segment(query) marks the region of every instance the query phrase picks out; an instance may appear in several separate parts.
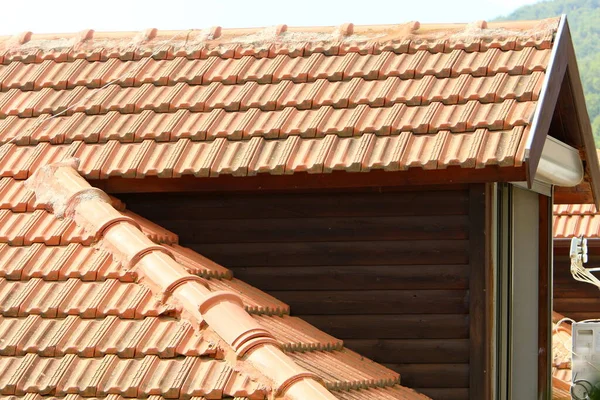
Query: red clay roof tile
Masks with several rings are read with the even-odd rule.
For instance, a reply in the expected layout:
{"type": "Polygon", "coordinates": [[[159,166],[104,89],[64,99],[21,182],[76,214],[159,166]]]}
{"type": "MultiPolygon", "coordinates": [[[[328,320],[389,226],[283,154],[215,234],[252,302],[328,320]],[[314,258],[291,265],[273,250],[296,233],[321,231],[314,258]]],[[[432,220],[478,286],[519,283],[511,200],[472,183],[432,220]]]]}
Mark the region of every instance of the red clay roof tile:
{"type": "MultiPolygon", "coordinates": [[[[398,385],[398,375],[343,348],[343,343],[290,316],[287,305],[233,278],[225,268],[177,244],[176,235],[128,211],[113,198],[112,218],[131,217],[146,237],[171,254],[152,258],[177,265],[180,277],[160,293],[149,277],[146,261],[123,259],[119,251],[134,251],[125,247],[109,250],[98,244],[99,233],[84,230],[69,217],[57,221],[20,182],[45,165],[75,157],[80,158],[79,171],[88,179],[236,175],[349,172],[422,168],[520,166],[525,158],[523,150],[551,51],[557,19],[533,23],[511,23],[511,36],[499,35],[501,25],[480,26],[481,35],[465,35],[463,26],[421,26],[417,23],[383,27],[298,28],[281,26],[270,30],[220,30],[169,32],[149,30],[136,36],[88,31],[69,36],[23,34],[2,40],[0,74],[0,333],[7,341],[0,343],[0,395],[50,394],[71,400],[94,396],[116,400],[126,397],[178,398],[194,396],[267,398],[276,387],[288,389],[281,376],[268,380],[246,360],[241,371],[223,355],[243,349],[242,343],[226,343],[217,321],[203,308],[209,327],[193,322],[197,313],[169,300],[180,284],[188,288],[205,281],[212,293],[236,294],[252,316],[248,321],[268,336],[263,339],[284,349],[292,365],[309,380],[313,371],[339,399],[426,398],[398,385]]],[[[265,354],[253,352],[248,356],[256,366],[270,366],[265,354]]]]}
{"type": "MultiPolygon", "coordinates": [[[[550,51],[550,35],[545,34],[555,23],[543,22],[537,28],[522,26],[523,33],[509,38],[486,37],[484,41],[461,38],[460,30],[455,30],[456,38],[432,39],[426,36],[379,45],[372,41],[366,46],[351,44],[303,46],[300,53],[288,54],[295,44],[283,44],[275,53],[251,51],[260,48],[239,44],[196,52],[174,51],[181,56],[172,58],[162,50],[149,59],[147,50],[119,46],[109,50],[110,38],[97,36],[85,42],[86,47],[97,42],[103,49],[88,61],[76,58],[87,52],[79,53],[67,63],[64,56],[54,52],[29,58],[23,68],[17,68],[23,57],[7,56],[1,71],[5,85],[1,109],[5,115],[40,117],[13,131],[12,126],[26,118],[12,119],[3,130],[6,141],[26,131],[28,144],[48,140],[57,143],[83,139],[86,143],[114,139],[123,142],[151,139],[158,141],[179,139],[210,140],[220,137],[236,140],[259,136],[284,138],[295,133],[305,137],[322,136],[330,133],[360,135],[365,121],[374,133],[398,135],[404,130],[424,133],[473,131],[478,128],[505,129],[528,125],[533,106],[520,103],[537,99],[542,80],[539,72],[545,69],[550,51]],[[391,107],[397,102],[427,109],[407,108],[399,114],[400,121],[390,128],[380,124],[373,126],[381,107],[391,107]],[[359,103],[370,107],[334,113],[330,108],[356,107],[359,103]],[[476,102],[499,102],[501,107],[478,107],[476,102]],[[452,106],[469,100],[470,107],[446,108],[438,105],[452,106]],[[41,92],[52,87],[59,97],[41,92]],[[107,113],[103,118],[83,114],[107,113]],[[97,88],[108,83],[113,84],[102,90],[97,88]],[[125,87],[116,92],[114,84],[125,87]],[[282,114],[264,115],[279,110],[282,114]],[[48,113],[60,114],[48,119],[48,113]],[[308,108],[319,111],[299,111],[308,108]],[[38,128],[47,124],[49,129],[38,128]]],[[[138,170],[143,152],[126,158],[115,157],[122,163],[120,176],[147,176],[138,170]]],[[[6,166],[16,177],[26,177],[26,170],[8,162],[6,166]]],[[[92,167],[89,177],[100,178],[110,176],[92,167]]],[[[100,158],[109,160],[116,155],[106,151],[100,158]]],[[[33,154],[30,162],[43,160],[33,154]]],[[[117,150],[129,154],[130,149],[124,147],[117,150]]],[[[35,40],[26,44],[35,48],[35,40]]],[[[218,169],[208,176],[221,174],[218,169]]]]}
{"type": "MultiPolygon", "coordinates": [[[[104,396],[109,393],[128,395],[140,394],[167,396],[204,395],[210,396],[239,395],[262,398],[266,395],[264,384],[253,378],[236,375],[225,362],[209,362],[205,358],[219,356],[223,344],[216,334],[204,329],[199,333],[192,325],[169,319],[179,311],[163,304],[151,295],[147,288],[130,282],[136,275],[127,273],[111,257],[109,253],[74,243],[68,246],[49,247],[39,244],[25,248],[2,245],[0,253],[7,263],[18,265],[14,272],[7,270],[0,286],[2,302],[0,330],[9,341],[0,350],[0,356],[16,358],[18,372],[10,372],[12,383],[2,392],[22,394],[28,391],[52,391],[59,395],[73,393],[104,396]],[[51,371],[52,379],[21,378],[20,369],[51,371]],[[61,280],[66,267],[73,271],[66,281],[61,280]],[[139,372],[136,376],[123,372],[134,367],[139,372]],[[120,359],[135,357],[131,362],[120,359]],[[108,370],[115,372],[108,379],[108,370]],[[198,377],[191,381],[184,376],[198,377]],[[32,355],[47,357],[40,360],[32,355]],[[94,269],[86,272],[82,267],[94,269]]],[[[250,311],[284,316],[255,316],[256,320],[273,332],[278,343],[295,358],[301,356],[299,352],[317,352],[314,357],[322,357],[324,369],[329,355],[349,365],[338,372],[333,371],[329,386],[332,390],[379,385],[394,387],[398,376],[381,367],[374,367],[343,350],[342,343],[297,319],[286,316],[287,306],[239,281],[230,279],[230,273],[218,265],[176,245],[168,246],[188,270],[211,278],[208,283],[215,291],[224,290],[239,294],[250,311]]],[[[159,242],[160,236],[142,220],[133,215],[146,234],[159,242]]]]}

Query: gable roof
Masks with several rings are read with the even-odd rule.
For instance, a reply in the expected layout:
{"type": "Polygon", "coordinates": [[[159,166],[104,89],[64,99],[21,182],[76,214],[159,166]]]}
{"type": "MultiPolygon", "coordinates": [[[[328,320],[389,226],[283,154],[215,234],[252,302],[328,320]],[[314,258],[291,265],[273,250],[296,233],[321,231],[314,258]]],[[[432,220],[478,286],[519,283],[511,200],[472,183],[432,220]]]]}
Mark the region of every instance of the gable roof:
{"type": "MultiPolygon", "coordinates": [[[[355,172],[352,184],[361,185],[380,172],[396,185],[402,182],[532,180],[548,128],[544,116],[555,109],[558,93],[549,82],[562,80],[568,57],[557,59],[556,53],[569,51],[568,31],[565,18],[533,22],[457,25],[422,25],[415,23],[378,27],[290,28],[283,25],[263,30],[223,30],[217,27],[201,31],[122,33],[96,33],[90,30],[74,35],[33,35],[29,32],[0,39],[0,254],[1,331],[10,339],[0,349],[0,361],[7,372],[0,380],[0,394],[23,396],[28,393],[60,396],[186,397],[190,396],[263,398],[277,391],[295,399],[305,388],[329,399],[319,380],[338,398],[424,398],[398,385],[398,375],[343,348],[343,343],[288,315],[287,305],[231,277],[227,270],[177,245],[177,236],[123,209],[119,202],[89,188],[73,171],[108,191],[141,190],[157,176],[163,189],[178,179],[192,178],[195,185],[205,185],[216,177],[246,177],[223,184],[231,188],[254,178],[268,184],[275,175],[321,177],[327,185],[337,183],[338,173],[355,172]],[[227,324],[198,312],[201,302],[207,315],[214,303],[224,304],[247,325],[227,324]],[[21,182],[46,165],[50,187],[36,186],[36,197],[21,182]],[[99,217],[110,215],[114,224],[99,226],[77,213],[84,206],[99,217]],[[69,205],[71,182],[90,196],[69,205]],[[134,241],[106,240],[105,235],[120,231],[134,241]],[[34,332],[39,323],[49,332],[45,341],[34,332]],[[58,219],[43,209],[52,203],[58,219]],[[144,270],[143,264],[151,259],[160,263],[144,270]],[[64,166],[74,156],[81,162],[64,166]],[[155,331],[166,332],[160,343],[155,331]],[[424,169],[428,175],[408,175],[424,169]],[[257,347],[245,354],[247,343],[257,347]]],[[[564,136],[585,151],[588,130],[581,128],[564,136]]]]}
{"type": "MultiPolygon", "coordinates": [[[[39,166],[71,155],[81,159],[79,170],[87,179],[169,177],[263,176],[313,173],[423,170],[453,171],[452,179],[486,181],[533,179],[548,128],[546,115],[554,110],[557,92],[551,82],[561,81],[567,65],[554,57],[566,47],[553,38],[566,36],[566,20],[558,18],[535,22],[479,23],[467,25],[423,25],[412,23],[402,25],[355,27],[350,23],[336,28],[289,28],[283,25],[263,30],[225,30],[218,27],[201,31],[162,32],[153,29],[140,33],[96,33],[90,30],[74,35],[33,35],[29,32],[0,40],[5,48],[0,55],[0,144],[0,176],[26,177],[39,166]]],[[[448,182],[448,175],[432,174],[430,179],[448,182]]]]}
{"type": "Polygon", "coordinates": [[[2,186],[12,194],[0,210],[0,352],[0,394],[22,396],[29,394],[80,397],[105,397],[109,395],[139,398],[155,395],[166,398],[206,397],[210,399],[233,398],[266,399],[275,394],[290,399],[427,399],[421,395],[400,386],[399,375],[345,348],[342,342],[289,315],[288,306],[266,294],[232,277],[230,271],[177,244],[176,235],[124,209],[123,205],[87,183],[73,168],[76,161],[53,164],[40,169],[28,182],[30,191],[25,190],[23,181],[2,178],[2,186]]]}
{"type": "Polygon", "coordinates": [[[554,205],[554,221],[553,226],[555,239],[570,239],[573,237],[583,236],[589,239],[600,239],[600,216],[594,204],[567,204],[563,205],[554,205]]]}

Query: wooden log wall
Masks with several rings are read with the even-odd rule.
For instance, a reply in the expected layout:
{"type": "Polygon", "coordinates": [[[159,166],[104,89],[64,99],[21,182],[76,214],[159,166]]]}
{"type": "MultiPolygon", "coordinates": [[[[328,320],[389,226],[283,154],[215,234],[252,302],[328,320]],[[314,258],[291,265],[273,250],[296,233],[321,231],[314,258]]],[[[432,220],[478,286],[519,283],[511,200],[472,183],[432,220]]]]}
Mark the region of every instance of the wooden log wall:
{"type": "Polygon", "coordinates": [[[257,193],[235,193],[213,194],[201,193],[121,195],[128,208],[178,234],[181,243],[231,269],[236,277],[269,293],[290,305],[293,313],[345,342],[346,346],[399,372],[404,385],[415,388],[435,399],[456,400],[469,398],[471,345],[469,312],[470,264],[470,209],[469,186],[449,187],[415,190],[376,190],[347,192],[257,193]]]}
{"type": "MultiPolygon", "coordinates": [[[[569,247],[560,246],[562,247],[555,246],[554,251],[554,310],[563,315],[574,319],[578,321],[586,319],[596,319],[600,318],[600,290],[593,285],[577,281],[572,276],[570,272],[570,268],[569,247]]],[[[589,260],[585,265],[587,268],[600,266],[600,247],[590,246],[588,249],[589,260]]]]}

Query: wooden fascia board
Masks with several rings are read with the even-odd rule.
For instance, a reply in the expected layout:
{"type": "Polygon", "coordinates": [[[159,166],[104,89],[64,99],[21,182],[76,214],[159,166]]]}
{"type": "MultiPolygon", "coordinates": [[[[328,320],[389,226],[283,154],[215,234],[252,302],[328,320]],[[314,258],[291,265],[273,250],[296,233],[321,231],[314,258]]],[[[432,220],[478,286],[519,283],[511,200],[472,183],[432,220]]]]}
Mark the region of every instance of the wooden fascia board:
{"type": "Polygon", "coordinates": [[[587,110],[584,94],[577,63],[576,56],[567,21],[565,15],[560,19],[564,21],[564,42],[566,45],[566,53],[568,65],[565,78],[569,79],[572,91],[573,98],[575,105],[576,116],[579,123],[579,130],[584,148],[586,159],[586,167],[591,180],[591,187],[594,203],[599,210],[600,208],[600,167],[591,124],[587,110]]]}
{"type": "Polygon", "coordinates": [[[538,103],[533,119],[529,136],[525,148],[524,162],[527,166],[527,181],[530,188],[532,187],[552,118],[558,99],[563,79],[567,69],[568,52],[571,39],[566,18],[566,15],[562,15],[560,20],[553,47],[550,59],[546,72],[538,103]]]}
{"type": "Polygon", "coordinates": [[[110,193],[177,192],[212,192],[235,191],[268,191],[306,189],[336,189],[370,187],[388,187],[434,185],[447,185],[473,183],[496,182],[515,182],[524,181],[526,176],[525,166],[513,167],[490,166],[480,169],[452,167],[441,170],[427,170],[416,168],[405,171],[389,171],[351,172],[339,171],[317,174],[299,173],[291,175],[260,175],[248,177],[221,176],[217,177],[204,177],[186,176],[178,178],[169,178],[147,177],[143,179],[132,179],[116,177],[89,181],[92,185],[110,193]]]}

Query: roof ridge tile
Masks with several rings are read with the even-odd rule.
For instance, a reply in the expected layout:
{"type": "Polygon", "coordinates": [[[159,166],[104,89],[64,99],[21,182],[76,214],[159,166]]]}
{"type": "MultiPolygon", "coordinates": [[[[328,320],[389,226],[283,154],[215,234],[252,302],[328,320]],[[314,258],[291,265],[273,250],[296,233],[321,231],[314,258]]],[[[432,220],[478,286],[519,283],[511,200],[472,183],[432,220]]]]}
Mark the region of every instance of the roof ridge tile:
{"type": "MultiPolygon", "coordinates": [[[[334,399],[322,386],[313,384],[316,375],[305,372],[282,354],[274,344],[275,340],[270,333],[262,328],[247,314],[243,312],[241,298],[232,292],[212,292],[202,285],[191,281],[180,281],[185,276],[184,268],[164,253],[151,252],[139,259],[135,266],[142,274],[144,281],[156,290],[165,293],[174,282],[183,282],[171,290],[191,316],[207,322],[240,356],[252,348],[247,356],[259,371],[274,381],[276,391],[298,399],[310,392],[322,399],[334,399]],[[221,315],[236,315],[236,326],[228,326],[234,321],[223,321],[221,315]],[[273,371],[273,362],[285,369],[273,371]]],[[[60,163],[42,168],[30,181],[31,188],[36,191],[36,196],[47,197],[49,189],[56,196],[62,196],[54,200],[76,205],[72,211],[78,224],[90,225],[97,228],[107,216],[94,215],[92,208],[105,204],[106,200],[99,197],[80,202],[73,203],[74,199],[90,187],[77,173],[70,164],[60,163]]],[[[127,222],[120,222],[103,231],[104,241],[126,257],[132,250],[124,247],[122,242],[129,235],[130,239],[140,241],[146,238],[139,229],[127,222]]],[[[110,292],[114,292],[116,281],[106,280],[94,295],[91,303],[95,311],[104,302],[110,292]]],[[[133,378],[138,381],[133,387],[139,387],[150,366],[149,362],[143,372],[133,378]]],[[[102,213],[117,214],[116,210],[108,205],[102,213]]],[[[96,388],[102,383],[98,380],[96,388]]]]}

